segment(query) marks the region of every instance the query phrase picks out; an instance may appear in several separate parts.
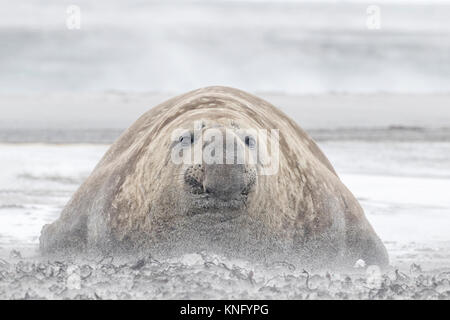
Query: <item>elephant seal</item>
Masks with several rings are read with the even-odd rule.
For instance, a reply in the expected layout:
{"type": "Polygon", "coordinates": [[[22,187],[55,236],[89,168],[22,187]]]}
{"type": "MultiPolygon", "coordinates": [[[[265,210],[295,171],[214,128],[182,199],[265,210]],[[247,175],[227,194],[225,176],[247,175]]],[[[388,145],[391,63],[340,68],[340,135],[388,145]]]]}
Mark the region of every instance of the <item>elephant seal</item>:
{"type": "Polygon", "coordinates": [[[43,253],[77,252],[94,250],[131,253],[143,251],[156,255],[165,255],[208,250],[236,257],[267,261],[282,259],[309,266],[349,266],[362,258],[367,264],[388,265],[386,249],[367,220],[359,203],[341,181],[330,163],[312,139],[291,119],[266,101],[240,90],[224,87],[207,87],[178,96],[153,108],[142,116],[118,138],[66,206],[57,221],[43,228],[40,239],[40,247],[43,253]],[[254,135],[255,130],[266,131],[266,137],[276,139],[275,147],[254,135]],[[252,152],[259,143],[264,152],[237,159],[239,154],[252,152]],[[203,156],[191,163],[183,160],[196,158],[195,150],[203,152],[203,156]],[[264,157],[272,159],[276,166],[270,170],[264,157]],[[234,142],[231,152],[228,140],[234,142]],[[219,143],[221,134],[227,137],[219,143]],[[204,154],[210,154],[207,162],[204,154]]]}

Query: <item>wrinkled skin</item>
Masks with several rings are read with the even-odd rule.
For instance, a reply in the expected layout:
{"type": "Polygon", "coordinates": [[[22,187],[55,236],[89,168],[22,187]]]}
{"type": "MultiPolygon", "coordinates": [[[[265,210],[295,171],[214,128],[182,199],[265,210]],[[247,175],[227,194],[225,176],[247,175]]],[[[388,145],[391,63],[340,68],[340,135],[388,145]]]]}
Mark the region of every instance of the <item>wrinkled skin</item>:
{"type": "MultiPolygon", "coordinates": [[[[205,250],[253,260],[273,261],[283,259],[301,265],[318,267],[351,266],[360,258],[368,264],[388,265],[386,249],[368,222],[360,205],[351,193],[342,183],[327,159],[314,142],[296,123],[270,104],[245,92],[225,87],[207,87],[176,97],[150,110],[134,123],[111,147],[89,177],[71,199],[56,222],[43,228],[40,240],[41,250],[45,253],[79,252],[91,250],[122,253],[147,252],[157,255],[168,255],[205,250]],[[252,148],[254,143],[245,132],[252,129],[279,129],[279,168],[275,175],[263,175],[265,168],[260,160],[238,164],[222,164],[201,162],[190,164],[176,164],[171,157],[175,147],[184,155],[194,152],[196,146],[206,152],[216,142],[199,140],[197,136],[211,128],[224,132],[228,129],[240,148],[245,152],[252,148]],[[173,131],[182,127],[188,133],[174,140],[173,131]],[[199,122],[202,126],[197,130],[193,129],[199,122]]],[[[230,153],[226,143],[221,150],[223,159],[230,153]]]]}

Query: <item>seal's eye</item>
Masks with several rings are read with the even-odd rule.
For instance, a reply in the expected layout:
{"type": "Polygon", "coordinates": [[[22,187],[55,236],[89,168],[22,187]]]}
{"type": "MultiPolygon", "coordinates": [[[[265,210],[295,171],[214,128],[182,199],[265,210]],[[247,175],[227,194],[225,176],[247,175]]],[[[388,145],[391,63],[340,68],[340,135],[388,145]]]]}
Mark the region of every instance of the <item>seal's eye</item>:
{"type": "Polygon", "coordinates": [[[245,143],[250,149],[254,149],[256,146],[256,141],[254,137],[250,136],[246,136],[245,139],[245,143]]]}
{"type": "Polygon", "coordinates": [[[188,133],[188,134],[180,136],[179,138],[179,142],[180,142],[182,146],[188,146],[194,142],[194,138],[193,135],[188,133]]]}

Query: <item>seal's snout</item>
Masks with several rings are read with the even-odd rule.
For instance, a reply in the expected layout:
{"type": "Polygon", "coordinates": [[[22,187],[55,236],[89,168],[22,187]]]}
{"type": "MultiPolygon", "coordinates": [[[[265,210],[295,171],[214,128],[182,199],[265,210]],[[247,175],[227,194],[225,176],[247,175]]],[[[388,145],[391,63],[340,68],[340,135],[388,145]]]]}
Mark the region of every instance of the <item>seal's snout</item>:
{"type": "Polygon", "coordinates": [[[205,165],[205,173],[203,183],[204,191],[222,200],[234,199],[241,195],[246,188],[246,177],[245,179],[246,172],[245,165],[241,164],[214,164],[210,165],[205,165]]]}
{"type": "Polygon", "coordinates": [[[256,170],[251,166],[244,164],[206,164],[200,165],[198,164],[187,168],[184,175],[184,180],[191,193],[198,195],[204,200],[208,199],[212,201],[215,199],[224,202],[228,202],[236,200],[240,201],[244,201],[252,190],[256,182],[256,170]],[[206,195],[208,197],[202,197],[206,195]]]}
{"type": "MultiPolygon", "coordinates": [[[[231,132],[227,132],[225,127],[217,127],[208,134],[205,134],[202,146],[203,153],[202,155],[203,159],[202,163],[189,166],[185,169],[184,179],[189,187],[189,191],[194,194],[199,195],[203,201],[218,202],[232,202],[235,200],[242,202],[246,200],[247,196],[252,189],[256,182],[256,168],[254,164],[246,163],[245,152],[249,145],[240,137],[231,132]]],[[[198,142],[198,140],[194,140],[194,143],[198,142]]]]}

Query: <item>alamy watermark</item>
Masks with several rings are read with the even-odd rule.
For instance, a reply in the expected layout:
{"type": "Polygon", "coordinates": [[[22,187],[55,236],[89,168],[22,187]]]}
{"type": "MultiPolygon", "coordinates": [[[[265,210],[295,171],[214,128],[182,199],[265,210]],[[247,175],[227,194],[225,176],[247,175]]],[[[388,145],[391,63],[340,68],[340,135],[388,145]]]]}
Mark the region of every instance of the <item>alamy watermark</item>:
{"type": "Polygon", "coordinates": [[[187,165],[202,164],[239,164],[258,165],[260,175],[273,175],[277,173],[279,168],[279,129],[273,129],[269,130],[261,129],[243,129],[213,128],[203,129],[201,123],[195,123],[193,130],[179,128],[174,130],[171,136],[172,146],[171,159],[173,163],[178,165],[183,164],[187,165]]]}
{"type": "Polygon", "coordinates": [[[366,20],[366,25],[369,30],[377,30],[381,29],[381,9],[379,6],[375,5],[371,5],[367,7],[366,12],[367,17],[366,20]]]}
{"type": "Polygon", "coordinates": [[[72,30],[80,30],[81,28],[81,10],[79,6],[75,5],[71,5],[67,7],[66,12],[67,15],[66,20],[66,25],[67,29],[72,30]]]}

